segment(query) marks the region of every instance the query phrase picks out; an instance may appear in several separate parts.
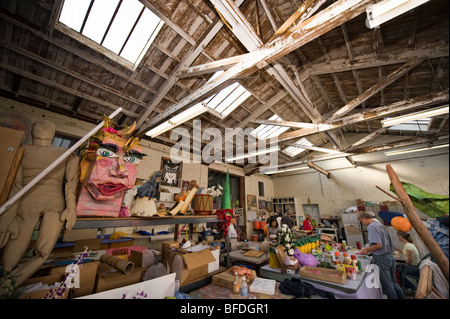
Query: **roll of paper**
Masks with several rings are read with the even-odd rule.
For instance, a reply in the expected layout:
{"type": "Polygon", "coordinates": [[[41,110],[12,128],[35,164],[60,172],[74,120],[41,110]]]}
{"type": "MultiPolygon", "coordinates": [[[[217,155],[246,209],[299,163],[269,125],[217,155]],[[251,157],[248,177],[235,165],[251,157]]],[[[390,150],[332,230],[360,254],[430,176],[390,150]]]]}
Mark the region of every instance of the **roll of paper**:
{"type": "Polygon", "coordinates": [[[117,257],[106,254],[103,254],[100,258],[100,262],[105,263],[124,273],[125,274],[130,274],[134,269],[134,263],[129,261],[124,260],[117,257]]]}

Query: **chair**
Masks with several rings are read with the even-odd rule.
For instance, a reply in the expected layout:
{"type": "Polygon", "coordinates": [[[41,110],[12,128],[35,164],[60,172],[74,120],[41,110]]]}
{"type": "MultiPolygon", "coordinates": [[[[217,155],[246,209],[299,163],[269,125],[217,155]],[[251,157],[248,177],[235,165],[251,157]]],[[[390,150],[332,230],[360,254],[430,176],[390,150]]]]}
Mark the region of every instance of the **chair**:
{"type": "MultiPolygon", "coordinates": [[[[420,278],[420,274],[416,275],[406,274],[406,264],[402,264],[401,267],[400,275],[402,286],[403,292],[405,292],[405,277],[407,277],[413,279],[418,283],[420,278]]],[[[429,258],[431,258],[431,254],[429,253],[428,252],[420,261],[418,267],[419,267],[421,262],[426,259],[429,258]]],[[[417,288],[417,286],[415,286],[416,289],[414,289],[415,291],[417,288]]]]}

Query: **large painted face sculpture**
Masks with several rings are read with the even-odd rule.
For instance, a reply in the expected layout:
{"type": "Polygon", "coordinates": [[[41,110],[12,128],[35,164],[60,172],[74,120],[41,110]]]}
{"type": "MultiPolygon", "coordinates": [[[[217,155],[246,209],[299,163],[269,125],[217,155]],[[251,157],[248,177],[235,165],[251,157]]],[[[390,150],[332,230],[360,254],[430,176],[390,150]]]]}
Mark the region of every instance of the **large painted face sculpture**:
{"type": "Polygon", "coordinates": [[[120,131],[116,131],[109,120],[105,120],[105,127],[95,135],[89,145],[89,149],[83,154],[80,166],[80,179],[79,196],[77,206],[77,216],[101,216],[118,217],[120,210],[123,197],[125,193],[135,185],[138,169],[138,162],[146,155],[142,153],[138,138],[127,138],[126,136],[134,130],[134,126],[120,131]]]}

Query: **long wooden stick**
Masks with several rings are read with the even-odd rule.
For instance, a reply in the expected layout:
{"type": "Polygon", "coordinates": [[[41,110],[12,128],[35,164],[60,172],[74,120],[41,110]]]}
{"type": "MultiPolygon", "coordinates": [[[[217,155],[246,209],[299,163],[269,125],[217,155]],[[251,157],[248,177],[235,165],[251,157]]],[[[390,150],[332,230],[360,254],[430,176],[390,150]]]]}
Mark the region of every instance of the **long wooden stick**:
{"type": "Polygon", "coordinates": [[[411,224],[414,228],[430,252],[430,253],[441,270],[448,282],[449,279],[449,262],[447,258],[443,252],[441,248],[428,230],[423,224],[419,217],[413,204],[397,175],[393,169],[390,165],[386,165],[386,169],[389,177],[394,188],[396,193],[400,199],[403,207],[408,218],[411,224]]]}
{"type": "MultiPolygon", "coordinates": [[[[39,174],[31,181],[24,187],[6,202],[0,207],[0,216],[10,207],[22,196],[29,190],[46,175],[59,164],[68,156],[90,137],[103,127],[105,121],[102,121],[94,128],[58,158],[50,165],[39,174]]],[[[122,108],[120,107],[114,111],[109,117],[111,119],[121,112],[122,108]]]]}

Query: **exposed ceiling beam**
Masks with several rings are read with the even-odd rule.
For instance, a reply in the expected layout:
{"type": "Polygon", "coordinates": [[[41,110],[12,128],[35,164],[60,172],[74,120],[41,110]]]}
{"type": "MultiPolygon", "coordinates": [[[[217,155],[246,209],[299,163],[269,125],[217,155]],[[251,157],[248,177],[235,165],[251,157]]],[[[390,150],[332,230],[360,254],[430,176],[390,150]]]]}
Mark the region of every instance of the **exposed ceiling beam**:
{"type": "MultiPolygon", "coordinates": [[[[337,150],[313,146],[296,144],[294,143],[288,143],[283,145],[284,147],[288,147],[290,146],[304,149],[314,151],[321,152],[329,154],[342,154],[344,153],[337,150]]],[[[351,154],[346,154],[347,156],[351,154]]]]}
{"type": "MultiPolygon", "coordinates": [[[[216,9],[223,18],[227,20],[230,29],[244,46],[251,52],[260,48],[263,44],[262,40],[249,22],[236,5],[230,0],[210,0],[214,5],[216,9]]],[[[310,106],[288,75],[285,68],[275,61],[273,66],[268,66],[266,71],[272,76],[279,81],[279,82],[299,105],[300,107],[307,115],[311,119],[315,122],[321,120],[321,115],[317,110],[310,106]]],[[[308,17],[312,15],[325,1],[323,0],[317,1],[307,1],[306,4],[309,5],[308,9],[298,10],[294,13],[295,19],[291,18],[287,21],[291,20],[297,23],[301,23],[308,17]]],[[[278,30],[281,34],[285,30],[278,30]]]]}
{"type": "Polygon", "coordinates": [[[302,122],[284,121],[264,120],[258,119],[257,119],[250,121],[253,123],[269,125],[280,126],[296,128],[317,128],[322,130],[335,129],[342,127],[340,125],[326,124],[322,124],[308,123],[302,122]]]}
{"type": "MultiPolygon", "coordinates": [[[[141,130],[141,126],[148,121],[148,118],[158,105],[165,97],[175,84],[178,79],[176,75],[178,71],[190,66],[201,53],[206,45],[213,39],[223,26],[223,21],[217,20],[210,28],[205,34],[203,38],[199,42],[199,43],[192,47],[190,52],[184,56],[183,60],[179,63],[174,71],[170,77],[165,83],[158,93],[154,98],[148,105],[146,111],[142,115],[137,123],[136,127],[140,131],[136,134],[144,134],[148,129],[141,130]]],[[[240,5],[244,0],[237,0],[237,5],[240,5]]]]}
{"type": "Polygon", "coordinates": [[[420,57],[432,59],[444,57],[448,57],[449,54],[448,45],[431,45],[429,46],[424,46],[409,50],[390,51],[389,53],[383,54],[359,55],[353,62],[348,59],[334,59],[329,63],[315,63],[305,67],[305,71],[300,73],[300,78],[304,81],[314,76],[327,75],[334,73],[346,72],[356,70],[386,66],[406,63],[415,57],[420,57]]]}
{"type": "Polygon", "coordinates": [[[326,120],[328,122],[341,117],[346,114],[365,101],[404,75],[418,65],[424,61],[424,59],[416,57],[406,63],[396,70],[392,72],[376,84],[371,87],[357,97],[351,101],[334,113],[331,117],[326,120]]]}
{"type": "Polygon", "coordinates": [[[364,144],[370,140],[383,133],[387,130],[383,127],[369,134],[363,138],[354,143],[344,151],[349,152],[359,147],[359,146],[364,144]]]}
{"type": "MultiPolygon", "coordinates": [[[[385,144],[373,146],[368,147],[355,150],[353,152],[354,155],[358,155],[371,153],[394,149],[403,147],[410,146],[427,143],[438,141],[445,140],[449,138],[449,134],[445,134],[441,135],[437,135],[428,137],[418,137],[401,141],[397,141],[385,144]]],[[[340,154],[322,155],[310,157],[307,159],[278,165],[278,168],[285,168],[294,166],[307,164],[309,161],[316,162],[324,161],[333,159],[344,158],[346,157],[346,153],[340,154]]],[[[356,163],[352,165],[358,165],[358,162],[354,162],[356,163]]]]}
{"type": "Polygon", "coordinates": [[[307,160],[307,166],[318,171],[319,172],[323,174],[328,178],[330,179],[331,177],[331,173],[309,160],[308,162],[307,160]]]}
{"type": "Polygon", "coordinates": [[[299,25],[293,27],[258,49],[250,53],[248,57],[220,75],[215,79],[207,83],[178,103],[168,108],[167,110],[150,120],[147,127],[138,133],[142,134],[165,119],[184,109],[206,97],[208,93],[231,79],[242,76],[247,76],[275,61],[281,57],[324,34],[344,23],[365,12],[365,7],[373,1],[371,0],[341,0],[332,4],[299,25]]]}
{"type": "MultiPolygon", "coordinates": [[[[350,115],[330,122],[329,124],[344,126],[350,125],[375,119],[385,116],[405,111],[409,111],[416,108],[433,105],[439,103],[446,103],[449,98],[449,89],[432,93],[401,101],[385,106],[372,109],[368,111],[350,115]]],[[[329,130],[331,129],[305,128],[295,131],[281,134],[279,137],[279,141],[283,141],[301,137],[329,130]]]]}

